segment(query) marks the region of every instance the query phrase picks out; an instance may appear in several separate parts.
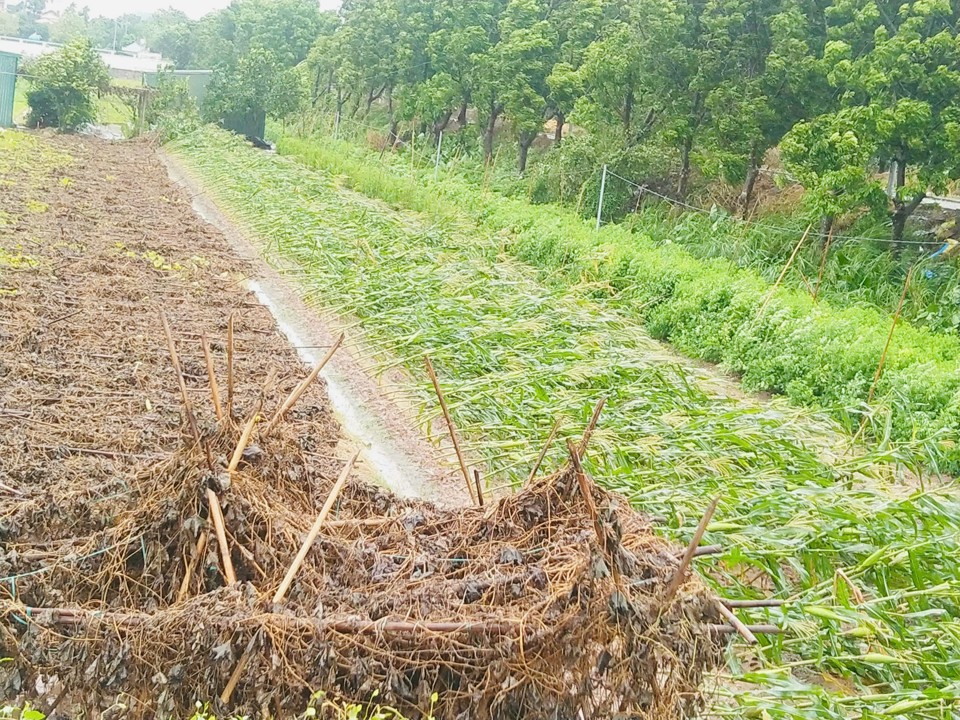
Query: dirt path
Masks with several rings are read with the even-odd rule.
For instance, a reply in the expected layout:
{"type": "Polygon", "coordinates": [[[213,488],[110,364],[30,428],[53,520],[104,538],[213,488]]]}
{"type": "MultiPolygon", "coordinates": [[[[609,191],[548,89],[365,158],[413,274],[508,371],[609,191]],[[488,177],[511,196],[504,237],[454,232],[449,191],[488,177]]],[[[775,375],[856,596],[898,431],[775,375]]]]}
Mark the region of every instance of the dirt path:
{"type": "MultiPolygon", "coordinates": [[[[189,392],[203,419],[213,417],[200,336],[209,336],[216,371],[225,394],[226,374],[225,340],[229,315],[235,311],[236,395],[240,398],[282,398],[305,373],[303,363],[326,349],[296,350],[246,279],[265,276],[265,268],[195,214],[189,194],[169,179],[152,146],[136,142],[112,143],[86,137],[23,136],[23,160],[4,167],[0,211],[5,226],[0,241],[0,460],[0,480],[18,492],[54,491],[60,483],[104,484],[104,496],[120,491],[142,464],[177,444],[182,407],[158,312],[165,311],[179,347],[189,392]],[[44,162],[33,162],[42,150],[44,162]]],[[[317,383],[298,405],[298,413],[312,418],[311,457],[321,467],[333,468],[359,443],[342,430],[323,383],[317,383]]],[[[396,489],[404,495],[430,491],[429,482],[414,484],[399,471],[396,489]]],[[[362,473],[374,478],[381,464],[376,457],[361,464],[362,473]]],[[[330,335],[310,333],[305,344],[319,346],[331,343],[330,335]]],[[[416,469],[421,477],[440,474],[429,458],[416,469]]],[[[245,418],[254,408],[237,404],[235,415],[245,418]]],[[[413,466],[404,458],[402,472],[413,466]]]]}

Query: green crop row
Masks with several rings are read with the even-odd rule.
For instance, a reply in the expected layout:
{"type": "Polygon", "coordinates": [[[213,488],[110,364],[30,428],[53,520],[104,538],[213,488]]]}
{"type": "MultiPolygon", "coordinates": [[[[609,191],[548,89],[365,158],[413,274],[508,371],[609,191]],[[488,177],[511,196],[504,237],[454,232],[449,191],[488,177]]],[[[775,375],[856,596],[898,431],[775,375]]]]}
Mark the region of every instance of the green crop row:
{"type": "Polygon", "coordinates": [[[287,159],[259,152],[220,132],[206,129],[173,145],[213,198],[296,280],[308,301],[350,322],[352,339],[361,332],[380,372],[401,365],[412,379],[395,390],[408,392],[427,427],[438,423],[438,410],[421,362],[425,353],[432,357],[470,456],[483,464],[491,483],[523,482],[554,421],[563,423],[546,465],[551,468],[564,459],[564,439],[577,437],[599,396],[608,400],[588,454],[589,468],[605,486],[625,493],[638,508],[663,518],[657,529],[684,544],[712,498],[719,498],[718,512],[703,541],[725,548],[719,557],[697,561],[719,593],[737,599],[769,594],[791,599],[784,609],[743,611],[743,618],[788,624],[789,635],[768,637],[747,664],[731,654],[730,673],[738,684],[720,683],[712,714],[778,720],[892,717],[950,718],[960,694],[960,498],[952,487],[926,489],[888,471],[902,450],[894,444],[865,451],[819,412],[737,398],[729,384],[666,353],[634,320],[618,311],[596,282],[552,282],[508,253],[511,236],[476,232],[476,227],[436,215],[429,218],[398,212],[343,188],[332,177],[287,159]]]}
{"type": "Polygon", "coordinates": [[[867,420],[875,437],[928,440],[928,462],[933,469],[956,472],[960,467],[960,338],[942,335],[901,322],[897,325],[876,388],[873,384],[893,322],[891,315],[869,307],[837,307],[796,290],[773,286],[751,270],[739,268],[726,259],[698,259],[676,244],[658,244],[642,232],[618,225],[605,225],[599,232],[569,209],[531,204],[519,199],[500,196],[450,173],[441,173],[436,181],[432,167],[418,168],[415,162],[385,159],[351,144],[326,138],[300,139],[282,136],[277,150],[317,169],[344,175],[349,186],[398,207],[415,210],[444,221],[467,220],[477,235],[497,233],[506,252],[542,270],[555,281],[595,283],[617,309],[643,322],[656,338],[667,340],[687,355],[715,363],[740,376],[745,390],[782,394],[801,406],[826,408],[855,432],[867,420]]]}

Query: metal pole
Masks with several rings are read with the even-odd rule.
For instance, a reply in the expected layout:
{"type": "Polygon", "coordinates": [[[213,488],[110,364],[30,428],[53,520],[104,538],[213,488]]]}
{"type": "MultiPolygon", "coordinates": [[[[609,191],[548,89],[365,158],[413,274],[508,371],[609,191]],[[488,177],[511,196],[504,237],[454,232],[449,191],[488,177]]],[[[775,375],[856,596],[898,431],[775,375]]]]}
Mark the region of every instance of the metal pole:
{"type": "Polygon", "coordinates": [[[443,139],[443,132],[441,129],[438,140],[437,151],[435,161],[435,166],[434,179],[437,179],[441,155],[441,151],[443,139]]]}
{"type": "Polygon", "coordinates": [[[600,193],[598,203],[596,223],[596,229],[598,232],[601,226],[603,204],[607,174],[607,165],[603,164],[600,193]]]}

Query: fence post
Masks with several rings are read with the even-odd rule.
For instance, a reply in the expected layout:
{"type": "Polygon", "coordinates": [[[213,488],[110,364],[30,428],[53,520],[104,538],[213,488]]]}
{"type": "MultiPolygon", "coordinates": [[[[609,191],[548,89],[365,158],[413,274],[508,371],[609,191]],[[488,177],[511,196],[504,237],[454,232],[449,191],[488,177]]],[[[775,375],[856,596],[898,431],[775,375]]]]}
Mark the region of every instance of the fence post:
{"type": "Polygon", "coordinates": [[[597,216],[596,221],[596,229],[598,232],[601,226],[603,204],[607,174],[607,165],[605,163],[602,169],[602,175],[599,199],[598,200],[597,216]]]}
{"type": "Polygon", "coordinates": [[[341,117],[340,108],[338,108],[336,112],[335,120],[334,133],[334,138],[339,140],[339,133],[341,117]]]}
{"type": "Polygon", "coordinates": [[[441,156],[441,151],[443,139],[443,131],[441,130],[439,134],[436,156],[435,160],[434,179],[436,180],[438,176],[439,164],[441,156]]]}

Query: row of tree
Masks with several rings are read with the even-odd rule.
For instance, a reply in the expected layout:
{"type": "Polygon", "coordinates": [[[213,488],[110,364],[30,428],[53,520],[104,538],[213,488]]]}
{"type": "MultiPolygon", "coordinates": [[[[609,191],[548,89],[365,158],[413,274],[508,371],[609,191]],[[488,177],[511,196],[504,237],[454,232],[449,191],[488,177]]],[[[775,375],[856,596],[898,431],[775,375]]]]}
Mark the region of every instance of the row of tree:
{"type": "Polygon", "coordinates": [[[693,170],[742,182],[741,207],[749,207],[759,170],[769,149],[780,146],[788,166],[810,191],[810,198],[828,221],[851,207],[888,203],[875,171],[892,168],[895,188],[891,211],[894,241],[901,241],[904,223],[928,192],[943,192],[960,171],[960,0],[471,0],[346,0],[333,31],[320,37],[307,59],[315,102],[330,102],[338,113],[363,113],[378,101],[385,103],[395,132],[398,122],[419,117],[439,133],[455,116],[463,126],[470,108],[475,108],[485,156],[490,157],[498,121],[505,120],[519,144],[519,169],[523,173],[531,145],[548,120],[556,120],[555,143],[561,144],[565,121],[617,140],[624,148],[653,144],[675,157],[674,191],[681,199],[688,193],[693,170]]]}
{"type": "Polygon", "coordinates": [[[549,120],[555,122],[554,144],[561,145],[569,122],[621,153],[643,151],[669,160],[669,190],[682,200],[696,177],[720,177],[743,184],[738,206],[749,209],[760,169],[771,148],[779,148],[787,167],[808,189],[807,197],[829,225],[837,214],[865,206],[889,211],[896,248],[908,217],[929,192],[942,192],[960,172],[960,0],[455,0],[344,0],[339,13],[321,13],[315,0],[234,0],[229,7],[195,22],[173,10],[156,13],[142,30],[150,45],[180,66],[216,69],[210,98],[214,114],[247,109],[283,116],[303,110],[304,100],[347,117],[385,111],[390,134],[397,137],[401,124],[412,123],[438,134],[455,122],[461,129],[474,122],[484,158],[490,160],[497,135],[509,131],[519,147],[519,172],[526,171],[529,151],[549,120]],[[889,200],[877,172],[891,169],[895,191],[889,200]]]}

